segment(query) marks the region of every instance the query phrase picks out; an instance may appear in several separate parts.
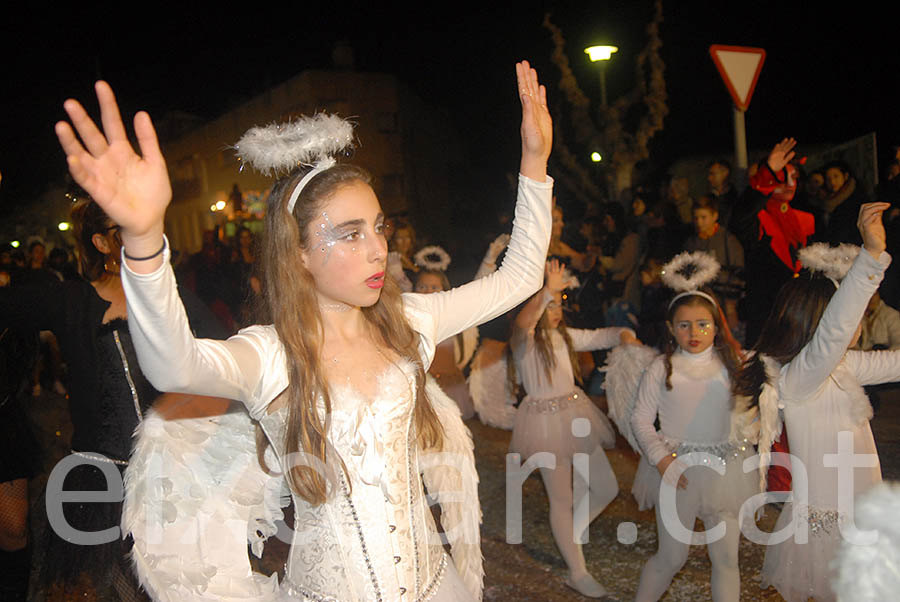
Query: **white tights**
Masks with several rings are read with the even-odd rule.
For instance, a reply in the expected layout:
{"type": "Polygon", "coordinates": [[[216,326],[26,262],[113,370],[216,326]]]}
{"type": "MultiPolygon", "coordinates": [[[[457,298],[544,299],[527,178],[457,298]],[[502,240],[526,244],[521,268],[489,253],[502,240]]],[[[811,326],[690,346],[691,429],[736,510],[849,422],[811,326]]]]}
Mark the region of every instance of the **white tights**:
{"type": "Polygon", "coordinates": [[[550,502],[550,525],[556,543],[572,577],[577,578],[587,574],[582,548],[582,543],[586,542],[588,526],[618,494],[618,484],[602,446],[598,447],[589,457],[588,474],[583,474],[576,462],[575,474],[579,484],[579,490],[584,491],[586,477],[589,495],[582,497],[575,506],[573,490],[573,466],[569,463],[558,463],[555,469],[540,468],[541,474],[550,502]],[[576,525],[573,519],[573,511],[575,517],[581,518],[576,525]]]}
{"type": "MultiPolygon", "coordinates": [[[[699,516],[703,521],[705,529],[710,529],[723,521],[726,527],[725,536],[715,542],[706,544],[712,567],[711,581],[712,599],[716,602],[738,602],[740,597],[740,578],[738,560],[738,548],[740,533],[739,524],[736,517],[725,515],[699,513],[699,498],[679,495],[676,508],[679,519],[686,529],[693,530],[695,519],[699,516]]],[[[654,602],[660,598],[668,588],[671,581],[687,560],[690,544],[681,542],[672,537],[664,526],[657,502],[656,507],[656,518],[659,546],[658,552],[647,562],[643,569],[635,602],[654,602]]]]}

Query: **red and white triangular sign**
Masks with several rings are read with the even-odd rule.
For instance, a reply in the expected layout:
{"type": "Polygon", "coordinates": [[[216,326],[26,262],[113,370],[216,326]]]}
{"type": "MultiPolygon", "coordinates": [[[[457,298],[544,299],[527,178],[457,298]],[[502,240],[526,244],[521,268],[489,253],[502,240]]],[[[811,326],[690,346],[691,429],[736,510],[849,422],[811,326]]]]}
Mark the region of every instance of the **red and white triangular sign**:
{"type": "Polygon", "coordinates": [[[736,106],[742,111],[746,111],[749,106],[752,95],[765,59],[765,50],[761,48],[720,45],[712,45],[709,50],[711,56],[725,83],[727,88],[733,99],[736,106]]]}

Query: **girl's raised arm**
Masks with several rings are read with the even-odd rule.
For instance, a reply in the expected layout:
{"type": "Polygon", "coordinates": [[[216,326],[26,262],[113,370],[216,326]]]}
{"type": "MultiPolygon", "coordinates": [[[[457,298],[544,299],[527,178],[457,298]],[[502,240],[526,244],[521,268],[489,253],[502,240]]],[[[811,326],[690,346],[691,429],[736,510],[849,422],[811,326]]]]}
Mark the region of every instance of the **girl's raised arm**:
{"type": "Polygon", "coordinates": [[[165,163],[149,116],[142,112],[135,115],[134,124],[142,155],[137,154],[129,143],[114,95],[108,84],[101,81],[96,84],[103,128],[102,133],[77,100],[67,100],[64,105],[75,129],[67,122],[57,122],[56,133],[65,152],[72,176],[121,228],[126,263],[121,272],[128,305],[129,326],[143,371],[157,390],[209,395],[244,401],[254,415],[258,415],[286,384],[286,379],[279,379],[277,367],[282,360],[274,335],[259,327],[248,329],[226,341],[196,339],[192,334],[168,259],[170,251],[163,246],[163,221],[172,193],[165,163]]]}
{"type": "Polygon", "coordinates": [[[521,309],[515,319],[514,326],[516,333],[527,333],[533,331],[547,306],[552,300],[554,295],[563,291],[566,285],[564,278],[564,266],[557,260],[552,260],[547,263],[543,288],[536,293],[521,309]]]}
{"type": "Polygon", "coordinates": [[[864,242],[864,246],[826,308],[811,340],[787,366],[781,392],[787,400],[805,399],[814,393],[829,376],[844,356],[863,315],[868,302],[882,280],[884,272],[890,262],[890,257],[884,253],[886,246],[885,230],[882,221],[882,213],[891,206],[887,203],[868,203],[861,207],[858,220],[858,227],[864,242]]]}
{"type": "Polygon", "coordinates": [[[536,72],[524,61],[516,65],[518,92],[522,109],[521,136],[522,151],[518,195],[512,232],[506,255],[499,270],[488,276],[449,291],[425,295],[404,294],[405,309],[415,329],[422,335],[425,355],[430,356],[439,342],[461,331],[489,320],[511,309],[540,288],[550,234],[552,190],[552,180],[547,176],[546,166],[552,144],[552,122],[546,103],[546,90],[538,82],[536,72]]]}
{"type": "Polygon", "coordinates": [[[55,130],[66,156],[71,175],[122,229],[121,234],[127,257],[138,258],[154,256],[150,259],[129,262],[133,270],[142,273],[153,272],[162,262],[161,254],[154,255],[163,245],[163,221],[166,208],[173,196],[167,170],[150,117],[145,111],[135,114],[134,126],[141,152],[137,155],[129,142],[113,91],[105,81],[97,81],[95,88],[100,106],[103,131],[101,132],[80,103],[72,99],[65,101],[64,107],[73,125],[61,120],[56,125],[55,130]]]}

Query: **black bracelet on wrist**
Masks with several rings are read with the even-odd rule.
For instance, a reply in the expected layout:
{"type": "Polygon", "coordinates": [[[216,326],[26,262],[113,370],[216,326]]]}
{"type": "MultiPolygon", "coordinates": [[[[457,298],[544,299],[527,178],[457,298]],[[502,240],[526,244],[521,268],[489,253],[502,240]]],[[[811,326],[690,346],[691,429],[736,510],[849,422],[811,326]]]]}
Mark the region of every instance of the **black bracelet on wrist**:
{"type": "Polygon", "coordinates": [[[152,259],[162,254],[166,248],[166,240],[164,239],[162,245],[160,249],[154,253],[150,255],[142,257],[135,257],[128,254],[127,250],[123,249],[123,254],[125,258],[131,261],[144,261],[152,259]]]}

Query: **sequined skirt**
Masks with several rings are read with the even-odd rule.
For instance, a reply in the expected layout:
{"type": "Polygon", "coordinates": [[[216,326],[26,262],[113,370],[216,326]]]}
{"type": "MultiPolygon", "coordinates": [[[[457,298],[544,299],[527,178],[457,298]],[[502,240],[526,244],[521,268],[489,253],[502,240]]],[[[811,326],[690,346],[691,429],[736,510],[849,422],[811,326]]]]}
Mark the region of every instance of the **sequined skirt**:
{"type": "Polygon", "coordinates": [[[537,452],[550,452],[556,454],[557,462],[570,463],[574,453],[592,454],[598,447],[612,448],[615,444],[615,433],[608,419],[581,389],[577,388],[567,395],[550,398],[534,398],[528,395],[521,403],[517,411],[510,446],[510,452],[519,453],[523,461],[537,452]]]}
{"type": "MultiPolygon", "coordinates": [[[[667,448],[683,457],[695,452],[702,465],[690,467],[683,473],[689,484],[686,489],[677,491],[677,500],[690,497],[698,499],[698,513],[712,515],[728,514],[737,517],[744,502],[759,491],[759,477],[756,469],[743,473],[743,460],[756,454],[754,447],[747,443],[690,444],[667,441],[667,448]],[[725,469],[724,475],[712,468],[725,469]]],[[[658,502],[661,477],[656,467],[651,465],[643,456],[639,463],[632,490],[641,510],[653,508],[658,502]]]]}
{"type": "MultiPolygon", "coordinates": [[[[835,596],[831,588],[831,583],[836,574],[831,565],[841,542],[840,524],[842,519],[836,510],[805,506],[797,509],[796,527],[807,529],[807,543],[797,543],[793,535],[785,541],[767,547],[761,578],[763,588],[774,586],[787,602],[805,602],[810,598],[820,601],[834,600],[835,596]]],[[[794,505],[789,501],[784,506],[774,528],[773,534],[792,527],[794,505]]]]}

